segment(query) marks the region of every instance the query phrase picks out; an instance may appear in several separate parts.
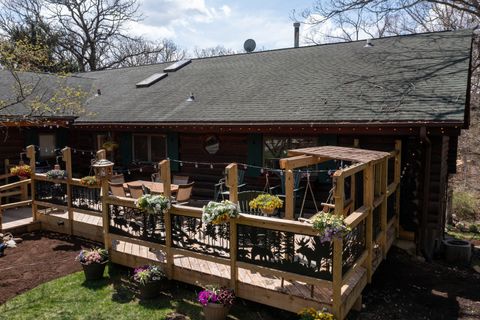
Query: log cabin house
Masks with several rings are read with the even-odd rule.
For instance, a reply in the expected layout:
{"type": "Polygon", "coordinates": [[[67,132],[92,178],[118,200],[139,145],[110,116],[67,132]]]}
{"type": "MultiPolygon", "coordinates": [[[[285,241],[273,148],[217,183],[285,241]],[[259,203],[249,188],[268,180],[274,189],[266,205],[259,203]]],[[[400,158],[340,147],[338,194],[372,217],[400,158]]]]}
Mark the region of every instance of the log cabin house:
{"type": "MultiPolygon", "coordinates": [[[[54,117],[37,126],[12,122],[6,140],[0,142],[0,153],[3,158],[16,158],[25,146],[31,144],[39,146],[39,158],[55,160],[54,149],[67,145],[73,147],[75,175],[80,176],[88,173],[93,151],[101,148],[105,141],[114,141],[119,146],[106,155],[117,164],[116,170],[125,174],[148,177],[154,170],[151,164],[168,157],[173,171],[189,176],[195,181],[194,196],[198,199],[212,199],[215,184],[222,178],[225,163],[235,162],[246,168],[245,181],[249,188],[262,190],[266,182],[266,173],[270,172],[271,185],[275,184],[278,159],[284,157],[289,149],[327,145],[358,147],[383,151],[394,150],[396,139],[401,141],[401,164],[402,170],[400,224],[403,230],[414,234],[418,250],[430,258],[443,238],[449,173],[455,173],[458,140],[461,130],[469,127],[470,70],[472,30],[464,30],[391,37],[375,39],[370,42],[360,41],[274,50],[75,74],[66,80],[68,84],[81,87],[89,93],[84,105],[94,115],[75,117],[54,117]]],[[[327,197],[331,182],[325,171],[339,167],[340,162],[317,167],[312,184],[321,199],[327,197]]],[[[42,82],[38,90],[54,90],[49,81],[42,82]]],[[[2,71],[2,89],[8,88],[8,76],[2,71]]],[[[4,113],[19,114],[11,108],[4,113]]]]}

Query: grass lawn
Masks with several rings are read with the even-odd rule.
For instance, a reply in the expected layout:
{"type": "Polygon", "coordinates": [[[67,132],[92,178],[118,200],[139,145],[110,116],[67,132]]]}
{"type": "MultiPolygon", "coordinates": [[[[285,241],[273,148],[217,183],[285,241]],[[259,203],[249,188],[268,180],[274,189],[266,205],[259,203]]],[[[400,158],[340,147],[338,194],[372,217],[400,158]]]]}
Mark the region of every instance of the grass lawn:
{"type": "MultiPolygon", "coordinates": [[[[187,315],[193,320],[204,319],[201,306],[195,299],[199,288],[174,282],[171,289],[155,299],[142,301],[137,299],[128,280],[128,269],[116,265],[107,270],[110,276],[98,281],[86,282],[82,271],[67,276],[41,285],[0,305],[0,319],[33,319],[37,320],[44,319],[93,319],[97,320],[106,319],[146,319],[150,320],[159,319],[164,319],[168,313],[175,311],[187,315]]],[[[228,319],[296,319],[294,315],[290,313],[237,299],[236,304],[232,307],[228,319]]]]}

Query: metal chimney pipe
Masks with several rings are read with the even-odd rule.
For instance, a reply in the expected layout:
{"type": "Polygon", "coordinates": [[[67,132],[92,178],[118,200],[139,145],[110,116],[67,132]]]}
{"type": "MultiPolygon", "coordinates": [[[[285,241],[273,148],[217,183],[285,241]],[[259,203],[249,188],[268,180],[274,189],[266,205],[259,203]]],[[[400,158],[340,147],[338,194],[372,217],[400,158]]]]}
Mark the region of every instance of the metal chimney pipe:
{"type": "Polygon", "coordinates": [[[293,22],[294,30],[294,47],[297,48],[299,47],[299,30],[300,24],[299,22],[295,22],[294,24],[293,22]]]}

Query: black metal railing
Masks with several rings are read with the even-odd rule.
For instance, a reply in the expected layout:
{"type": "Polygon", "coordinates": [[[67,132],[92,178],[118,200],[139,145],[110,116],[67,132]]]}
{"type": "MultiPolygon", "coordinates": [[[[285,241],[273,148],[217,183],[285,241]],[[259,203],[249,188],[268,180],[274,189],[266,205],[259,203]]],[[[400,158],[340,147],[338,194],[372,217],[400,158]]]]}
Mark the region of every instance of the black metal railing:
{"type": "Polygon", "coordinates": [[[172,214],[171,216],[172,236],[172,247],[178,248],[219,257],[230,258],[230,228],[228,223],[215,225],[202,223],[201,218],[176,215],[172,214]]]}
{"type": "Polygon", "coordinates": [[[75,208],[80,209],[98,212],[102,212],[102,203],[100,195],[101,188],[91,188],[83,186],[71,185],[71,206],[75,208]]]}
{"type": "Polygon", "coordinates": [[[342,264],[342,273],[345,274],[353,265],[360,257],[366,248],[366,221],[365,219],[352,229],[348,234],[344,236],[343,241],[342,264]]]}
{"type": "Polygon", "coordinates": [[[35,200],[49,203],[54,204],[67,206],[67,183],[60,183],[49,181],[36,180],[34,184],[35,184],[35,200]]]}
{"type": "Polygon", "coordinates": [[[115,205],[110,204],[108,207],[109,221],[110,221],[109,228],[110,233],[129,237],[156,243],[165,244],[165,227],[163,215],[150,214],[138,208],[125,206],[115,205]]]}
{"type": "Polygon", "coordinates": [[[238,224],[237,227],[237,260],[240,261],[284,271],[305,275],[328,280],[332,280],[332,268],[333,246],[331,242],[320,243],[320,237],[304,235],[300,234],[238,224]]]}

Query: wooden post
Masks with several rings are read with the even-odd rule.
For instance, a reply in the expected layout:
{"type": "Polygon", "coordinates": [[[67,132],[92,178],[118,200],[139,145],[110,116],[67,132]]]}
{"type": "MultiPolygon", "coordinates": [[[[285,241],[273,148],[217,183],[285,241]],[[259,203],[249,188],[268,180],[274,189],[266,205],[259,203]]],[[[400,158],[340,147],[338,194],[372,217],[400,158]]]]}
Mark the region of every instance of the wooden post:
{"type": "Polygon", "coordinates": [[[293,170],[291,169],[285,169],[284,173],[285,177],[284,182],[285,180],[285,219],[294,220],[294,209],[295,205],[294,200],[294,177],[293,170]]]}
{"type": "Polygon", "coordinates": [[[29,157],[29,165],[31,169],[31,188],[32,206],[31,204],[32,210],[32,217],[34,222],[38,220],[38,216],[37,214],[38,208],[35,201],[36,194],[35,189],[35,175],[36,167],[35,150],[35,146],[33,145],[29,145],[26,149],[26,155],[28,159],[29,157]]]}
{"type": "Polygon", "coordinates": [[[344,182],[344,177],[342,174],[342,170],[337,170],[334,174],[333,178],[334,192],[333,194],[335,207],[335,214],[339,216],[344,216],[344,205],[345,201],[344,182]]]}
{"type": "Polygon", "coordinates": [[[73,236],[73,226],[74,216],[72,204],[72,184],[71,186],[72,178],[72,165],[71,150],[69,147],[65,147],[62,151],[62,159],[65,163],[65,168],[67,175],[67,202],[68,218],[70,226],[69,227],[69,234],[73,236]]]}
{"type": "Polygon", "coordinates": [[[227,177],[226,184],[229,189],[229,198],[231,202],[236,203],[238,202],[238,167],[236,163],[231,163],[226,167],[226,171],[227,177]]]}
{"type": "MultiPolygon", "coordinates": [[[[230,285],[233,290],[237,291],[238,270],[236,265],[237,257],[237,225],[235,219],[230,219],[229,223],[230,225],[230,267],[231,271],[230,278],[230,285]]],[[[226,171],[227,177],[226,183],[229,189],[230,199],[231,202],[238,203],[238,165],[235,163],[231,163],[226,167],[226,171]]]]}
{"type": "Polygon", "coordinates": [[[396,221],[395,223],[396,233],[396,237],[400,236],[399,235],[400,227],[400,195],[401,189],[400,191],[401,175],[401,156],[402,144],[401,140],[396,140],[395,143],[395,149],[396,153],[395,158],[395,163],[394,180],[396,183],[397,187],[395,193],[395,216],[396,221]]]}
{"type": "Polygon", "coordinates": [[[382,235],[381,237],[382,241],[382,245],[383,257],[385,260],[387,253],[387,227],[388,223],[387,218],[388,220],[387,213],[387,194],[388,178],[387,180],[388,172],[388,156],[380,164],[381,171],[380,188],[380,193],[382,198],[382,202],[380,206],[380,215],[381,229],[382,235]]]}
{"type": "MultiPolygon", "coordinates": [[[[166,269],[165,271],[169,279],[173,279],[174,274],[174,258],[172,252],[172,220],[170,211],[164,214],[164,218],[166,237],[166,244],[165,242],[166,250],[166,269]]],[[[159,168],[160,179],[163,184],[164,188],[164,196],[170,199],[171,197],[171,181],[170,160],[163,160],[158,164],[159,168]]]]}
{"type": "Polygon", "coordinates": [[[366,242],[367,258],[365,261],[365,266],[367,273],[368,282],[371,283],[373,272],[372,259],[373,261],[373,210],[374,188],[373,166],[370,162],[367,167],[364,169],[363,198],[364,205],[367,207],[368,214],[366,220],[366,242]]]}
{"type": "Polygon", "coordinates": [[[332,290],[333,296],[333,302],[332,306],[334,315],[336,319],[343,319],[342,314],[342,299],[341,295],[342,283],[342,267],[343,245],[343,239],[339,238],[334,238],[333,243],[333,269],[332,274],[333,286],[332,290]]]}
{"type": "MultiPolygon", "coordinates": [[[[104,177],[101,180],[101,191],[102,207],[102,211],[103,221],[102,221],[104,240],[104,246],[107,251],[111,254],[112,243],[111,242],[109,232],[110,219],[109,218],[109,207],[106,200],[107,199],[109,190],[108,179],[104,177]]],[[[96,152],[96,156],[97,160],[106,159],[106,150],[102,149],[96,152]]]]}

